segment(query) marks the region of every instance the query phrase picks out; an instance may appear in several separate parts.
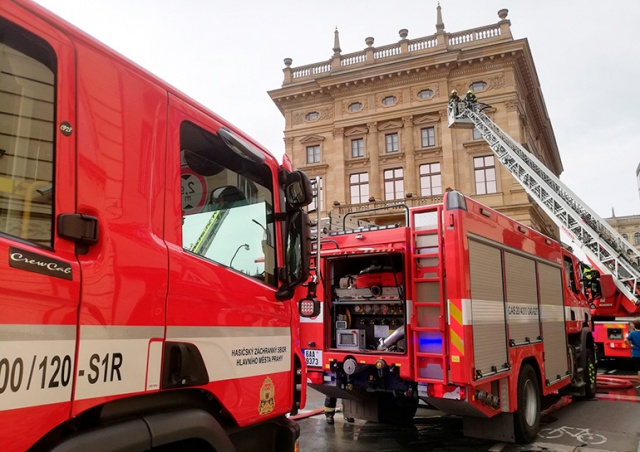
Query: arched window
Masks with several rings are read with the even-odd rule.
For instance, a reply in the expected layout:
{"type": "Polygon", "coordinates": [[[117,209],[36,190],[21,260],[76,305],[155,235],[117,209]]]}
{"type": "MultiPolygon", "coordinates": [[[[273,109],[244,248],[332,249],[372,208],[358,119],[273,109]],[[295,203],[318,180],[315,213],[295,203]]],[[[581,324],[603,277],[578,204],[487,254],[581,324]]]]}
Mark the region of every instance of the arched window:
{"type": "Polygon", "coordinates": [[[363,104],[359,102],[353,102],[348,106],[348,110],[351,112],[355,112],[359,111],[363,108],[363,104]]]}
{"type": "Polygon", "coordinates": [[[417,97],[421,99],[428,99],[432,97],[433,97],[434,93],[431,89],[424,89],[426,90],[422,90],[417,93],[417,97]]]}
{"type": "Polygon", "coordinates": [[[634,244],[636,245],[640,245],[640,233],[635,233],[634,238],[634,244]]]}
{"type": "Polygon", "coordinates": [[[470,84],[469,89],[475,92],[478,92],[486,90],[487,86],[488,86],[486,82],[482,81],[477,81],[470,84]]]}
{"type": "Polygon", "coordinates": [[[307,113],[306,117],[305,117],[307,121],[313,121],[319,119],[319,113],[317,112],[310,112],[308,113],[307,113]]]}

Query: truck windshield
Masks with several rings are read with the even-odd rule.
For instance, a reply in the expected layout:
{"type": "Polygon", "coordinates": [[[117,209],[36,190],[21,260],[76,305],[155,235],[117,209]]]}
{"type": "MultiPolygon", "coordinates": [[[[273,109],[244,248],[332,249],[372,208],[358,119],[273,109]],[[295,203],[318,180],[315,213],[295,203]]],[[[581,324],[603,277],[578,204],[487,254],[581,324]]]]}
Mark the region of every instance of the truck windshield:
{"type": "Polygon", "coordinates": [[[190,252],[271,285],[276,286],[276,262],[273,205],[273,196],[270,173],[264,164],[252,162],[239,156],[232,151],[215,135],[187,122],[181,131],[182,144],[181,169],[183,219],[182,232],[183,248],[190,252]]]}

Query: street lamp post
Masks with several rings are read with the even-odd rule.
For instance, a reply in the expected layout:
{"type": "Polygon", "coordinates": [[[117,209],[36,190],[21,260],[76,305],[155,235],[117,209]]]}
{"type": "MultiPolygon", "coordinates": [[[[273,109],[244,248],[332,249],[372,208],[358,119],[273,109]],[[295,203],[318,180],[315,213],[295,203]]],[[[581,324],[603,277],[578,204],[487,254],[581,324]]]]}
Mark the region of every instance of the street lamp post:
{"type": "Polygon", "coordinates": [[[245,250],[249,251],[250,249],[250,248],[249,244],[241,244],[243,245],[239,245],[235,252],[230,261],[229,267],[233,268],[232,263],[240,249],[244,247],[245,249],[245,250]]]}

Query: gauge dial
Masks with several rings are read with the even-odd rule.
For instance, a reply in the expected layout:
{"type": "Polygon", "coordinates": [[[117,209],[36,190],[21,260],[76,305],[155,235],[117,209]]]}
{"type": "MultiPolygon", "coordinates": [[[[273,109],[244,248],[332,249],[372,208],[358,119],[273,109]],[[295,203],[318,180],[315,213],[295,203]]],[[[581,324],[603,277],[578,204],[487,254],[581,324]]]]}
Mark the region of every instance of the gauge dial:
{"type": "Polygon", "coordinates": [[[354,307],[353,308],[355,313],[361,313],[362,311],[362,305],[357,304],[359,305],[354,305],[354,307]]]}
{"type": "Polygon", "coordinates": [[[367,314],[371,313],[372,309],[372,306],[367,304],[368,305],[364,305],[364,313],[367,314]]]}
{"type": "Polygon", "coordinates": [[[380,310],[382,314],[387,314],[389,311],[389,306],[387,304],[383,304],[380,306],[380,310]]]}

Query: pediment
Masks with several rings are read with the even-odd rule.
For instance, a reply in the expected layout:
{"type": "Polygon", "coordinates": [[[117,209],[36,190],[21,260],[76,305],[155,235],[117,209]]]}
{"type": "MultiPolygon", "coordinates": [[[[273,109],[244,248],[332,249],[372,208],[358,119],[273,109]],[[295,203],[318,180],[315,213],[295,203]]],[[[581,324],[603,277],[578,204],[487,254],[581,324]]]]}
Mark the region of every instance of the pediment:
{"type": "Polygon", "coordinates": [[[396,129],[396,130],[402,128],[403,124],[402,121],[397,120],[399,121],[390,121],[383,124],[379,126],[378,130],[381,131],[396,129]]]}
{"type": "Polygon", "coordinates": [[[440,122],[441,118],[439,113],[437,114],[432,114],[434,115],[429,114],[419,117],[414,120],[414,124],[417,125],[435,123],[440,122]]]}
{"type": "Polygon", "coordinates": [[[303,137],[298,141],[303,144],[312,143],[322,142],[326,138],[320,135],[314,135],[316,134],[312,135],[308,135],[303,137]]]}
{"type": "Polygon", "coordinates": [[[346,136],[363,135],[368,133],[368,129],[365,127],[355,127],[345,131],[344,135],[346,136]]]}

